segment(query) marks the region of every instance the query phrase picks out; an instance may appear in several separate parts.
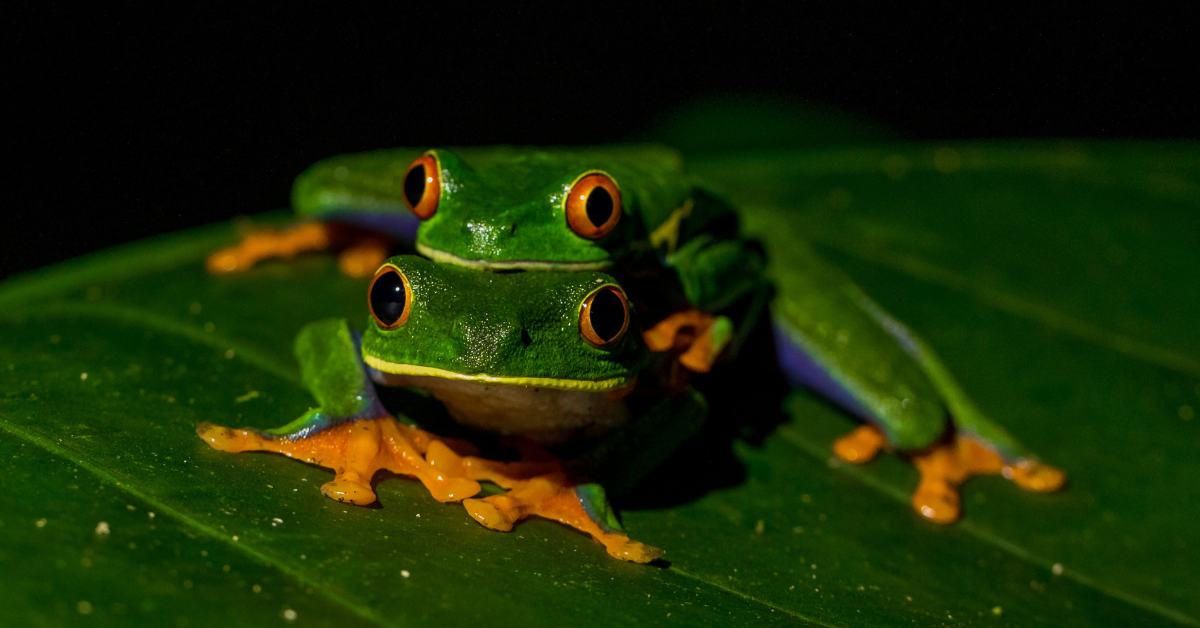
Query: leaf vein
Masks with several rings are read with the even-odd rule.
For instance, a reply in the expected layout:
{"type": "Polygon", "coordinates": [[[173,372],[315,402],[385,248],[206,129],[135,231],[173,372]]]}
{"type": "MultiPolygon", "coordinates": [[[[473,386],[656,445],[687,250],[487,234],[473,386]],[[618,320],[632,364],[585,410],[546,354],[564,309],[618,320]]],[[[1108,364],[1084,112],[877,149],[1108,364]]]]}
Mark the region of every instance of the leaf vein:
{"type": "Polygon", "coordinates": [[[813,238],[821,243],[865,261],[897,271],[919,280],[938,285],[970,295],[980,302],[1007,313],[1038,322],[1048,327],[1121,353],[1141,361],[1168,368],[1200,379],[1200,360],[1188,355],[1177,352],[1106,329],[1094,323],[1065,314],[1052,307],[1027,298],[991,288],[974,285],[969,278],[916,257],[887,251],[880,248],[861,245],[836,236],[812,234],[813,238]]]}
{"type": "MultiPolygon", "coordinates": [[[[1061,575],[1105,595],[1189,626],[1200,626],[1200,622],[1180,611],[1151,600],[1122,590],[1072,569],[1064,569],[1061,575]]],[[[1023,547],[998,535],[966,518],[954,525],[963,531],[1024,561],[1050,570],[1054,561],[1040,557],[1023,547]]],[[[864,469],[851,464],[838,464],[834,469],[860,481],[864,484],[903,504],[909,504],[909,497],[903,490],[882,480],[864,469]]],[[[827,460],[831,454],[828,448],[809,440],[793,429],[784,426],[777,431],[783,440],[821,461],[827,460]]]]}
{"type": "Polygon", "coordinates": [[[332,601],[365,619],[382,626],[393,627],[399,625],[388,621],[366,606],[353,600],[334,585],[311,578],[302,571],[291,568],[264,551],[253,548],[247,542],[232,542],[228,536],[125,481],[115,472],[93,462],[76,450],[56,443],[42,435],[22,428],[0,418],[0,428],[14,436],[85,469],[100,479],[153,506],[156,511],[171,517],[182,524],[231,547],[270,567],[274,568],[321,593],[332,601]]]}
{"type": "Polygon", "coordinates": [[[699,575],[691,573],[676,566],[670,566],[670,571],[705,584],[755,603],[760,604],[823,627],[830,628],[841,628],[842,624],[832,624],[804,615],[741,591],[707,579],[699,575]]]}
{"type": "Polygon", "coordinates": [[[299,383],[300,379],[296,370],[283,365],[267,355],[246,345],[222,336],[214,332],[208,332],[173,318],[136,307],[107,303],[84,303],[73,300],[39,308],[35,311],[11,311],[3,313],[3,318],[11,320],[27,316],[66,316],[91,318],[102,317],[122,322],[137,324],[204,344],[220,350],[232,350],[235,357],[288,381],[299,383]]]}

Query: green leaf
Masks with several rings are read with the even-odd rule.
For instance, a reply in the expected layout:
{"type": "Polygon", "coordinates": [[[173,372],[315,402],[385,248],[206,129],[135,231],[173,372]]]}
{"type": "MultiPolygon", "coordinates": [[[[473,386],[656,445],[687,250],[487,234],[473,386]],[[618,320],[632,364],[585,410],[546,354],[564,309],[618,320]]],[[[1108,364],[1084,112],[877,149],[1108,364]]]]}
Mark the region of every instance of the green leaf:
{"type": "MultiPolygon", "coordinates": [[[[436,503],[415,481],[394,477],[378,483],[379,508],[345,507],[318,494],[331,472],[274,455],[217,453],[193,434],[198,422],[269,427],[288,423],[312,404],[291,357],[291,340],[305,322],[334,315],[364,324],[364,282],[340,277],[331,258],[317,255],[220,278],[203,273],[202,254],[235,240],[231,224],[167,236],[8,280],[0,289],[0,453],[6,481],[0,503],[0,625],[76,625],[82,617],[101,625],[730,625],[862,626],[897,625],[1195,626],[1200,615],[1200,531],[1193,479],[1200,476],[1200,361],[1200,292],[1200,151],[1193,145],[990,143],[707,156],[692,165],[747,208],[745,227],[775,248],[808,237],[886,307],[928,338],[983,408],[1051,463],[1068,470],[1072,485],[1058,495],[1025,494],[1000,478],[973,479],[964,489],[965,520],[945,528],[924,522],[907,506],[917,473],[896,455],[857,468],[830,462],[829,443],[853,425],[846,416],[804,392],[787,398],[789,420],[758,444],[733,443],[733,465],[661,469],[620,515],[633,537],[666,549],[667,566],[640,566],[613,560],[587,538],[557,524],[533,520],[504,535],[477,526],[460,506],[436,503]],[[776,207],[792,210],[788,229],[767,228],[776,207]],[[728,478],[711,487],[702,469],[728,478]]],[[[704,380],[718,412],[736,414],[728,400],[746,399],[741,415],[761,407],[755,381],[733,368],[704,380]]]]}

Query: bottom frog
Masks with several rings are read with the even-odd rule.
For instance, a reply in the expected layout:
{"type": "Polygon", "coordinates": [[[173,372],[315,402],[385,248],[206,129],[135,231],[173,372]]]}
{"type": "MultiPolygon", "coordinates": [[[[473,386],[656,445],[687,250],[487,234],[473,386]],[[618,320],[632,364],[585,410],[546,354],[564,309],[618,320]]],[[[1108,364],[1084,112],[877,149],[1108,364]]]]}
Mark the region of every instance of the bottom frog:
{"type": "Polygon", "coordinates": [[[418,257],[402,256],[390,259],[376,274],[368,293],[372,322],[364,335],[353,333],[343,319],[331,319],[307,325],[294,344],[304,382],[321,405],[288,425],[272,430],[237,429],[202,423],[196,432],[213,447],[226,452],[270,451],[333,469],[337,477],[322,487],[322,494],[339,501],[365,506],[377,500],[370,481],[379,469],[418,478],[439,502],[462,502],[472,517],[490,529],[508,531],[523,517],[538,516],[561,522],[593,536],[616,558],[645,564],[664,552],[629,538],[609,506],[603,486],[583,480],[593,460],[618,460],[626,485],[654,466],[702,423],[706,410],[702,397],[686,387],[668,395],[639,394],[639,403],[628,399],[649,360],[625,293],[610,276],[600,273],[485,273],[438,265],[418,257]],[[522,453],[520,462],[500,462],[480,458],[470,442],[442,438],[392,417],[378,399],[374,384],[420,388],[438,398],[457,423],[511,438],[522,453]],[[544,447],[581,441],[591,443],[588,453],[565,462],[545,453],[544,447]],[[478,499],[481,481],[493,482],[508,492],[478,499]]]}
{"type": "MultiPolygon", "coordinates": [[[[237,429],[202,423],[196,432],[213,447],[226,452],[271,451],[334,469],[336,477],[321,488],[326,497],[362,506],[376,501],[371,479],[380,469],[417,478],[439,502],[462,502],[470,515],[487,528],[506,531],[528,515],[559,521],[594,537],[613,557],[645,564],[664,552],[629,538],[607,502],[606,491],[630,488],[700,427],[707,412],[706,402],[678,373],[707,370],[734,336],[729,319],[697,313],[673,314],[644,332],[621,287],[612,276],[599,272],[549,273],[543,272],[489,273],[437,264],[415,256],[397,256],[380,267],[367,292],[372,321],[360,337],[340,318],[311,323],[301,331],[294,346],[304,382],[320,405],[284,427],[269,430],[237,429]],[[481,458],[473,443],[436,436],[389,414],[378,398],[374,384],[422,389],[440,401],[456,424],[510,438],[522,455],[515,463],[481,458]],[[548,455],[544,447],[569,446],[583,442],[567,460],[548,455]],[[481,481],[491,482],[507,492],[480,498],[481,481]]],[[[831,361],[829,352],[806,340],[804,318],[789,315],[787,298],[778,299],[775,315],[780,365],[792,381],[818,390],[868,423],[835,443],[835,454],[851,462],[864,462],[886,447],[909,454],[923,476],[912,503],[926,519],[946,523],[959,517],[957,486],[971,475],[1000,473],[1029,490],[1054,490],[1063,484],[1063,473],[1038,462],[973,407],[923,344],[862,297],[857,322],[900,337],[900,345],[876,341],[877,354],[891,362],[892,375],[879,384],[901,389],[906,399],[891,406],[887,397],[852,383],[862,370],[851,360],[831,361]],[[955,412],[952,426],[944,410],[938,414],[932,390],[955,412]]]]}

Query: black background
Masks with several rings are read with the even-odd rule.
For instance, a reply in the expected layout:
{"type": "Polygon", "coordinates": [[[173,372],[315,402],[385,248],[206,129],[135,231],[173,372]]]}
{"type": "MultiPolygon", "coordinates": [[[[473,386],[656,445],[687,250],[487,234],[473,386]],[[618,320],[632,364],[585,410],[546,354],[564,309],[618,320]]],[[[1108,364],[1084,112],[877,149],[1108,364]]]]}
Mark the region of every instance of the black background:
{"type": "Polygon", "coordinates": [[[388,146],[508,143],[601,143],[633,138],[678,105],[706,95],[753,93],[799,99],[871,118],[915,140],[981,137],[1200,138],[1200,117],[1195,97],[1200,12],[1140,3],[1118,9],[1003,5],[987,9],[940,5],[889,8],[853,3],[765,5],[710,2],[622,11],[595,3],[582,8],[497,6],[481,12],[431,3],[398,4],[383,13],[356,8],[113,8],[81,10],[45,3],[16,8],[5,19],[9,145],[0,277],[145,236],[285,206],[292,178],[312,162],[333,154],[388,146]]]}

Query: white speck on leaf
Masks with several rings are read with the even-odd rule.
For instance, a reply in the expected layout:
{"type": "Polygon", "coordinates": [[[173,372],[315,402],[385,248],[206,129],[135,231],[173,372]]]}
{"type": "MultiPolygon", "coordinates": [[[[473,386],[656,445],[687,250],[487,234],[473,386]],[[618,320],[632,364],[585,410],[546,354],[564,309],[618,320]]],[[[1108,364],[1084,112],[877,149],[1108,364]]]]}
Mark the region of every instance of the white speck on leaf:
{"type": "Polygon", "coordinates": [[[95,529],[95,535],[110,535],[110,528],[108,523],[104,521],[100,521],[97,525],[95,529]]]}

